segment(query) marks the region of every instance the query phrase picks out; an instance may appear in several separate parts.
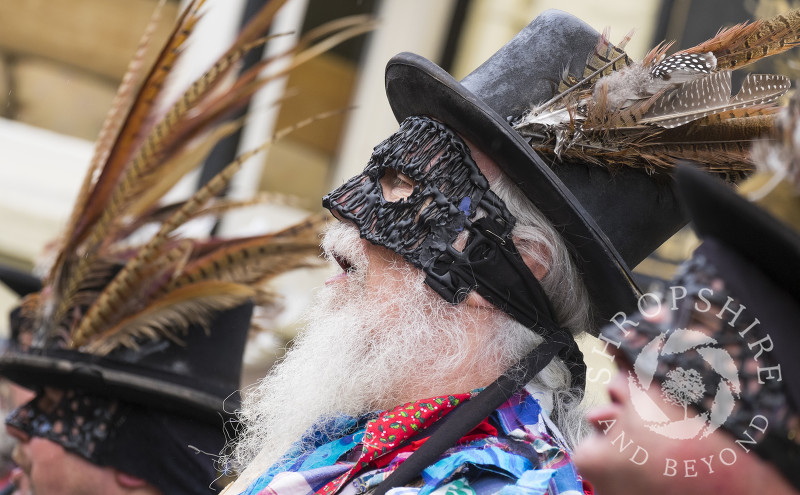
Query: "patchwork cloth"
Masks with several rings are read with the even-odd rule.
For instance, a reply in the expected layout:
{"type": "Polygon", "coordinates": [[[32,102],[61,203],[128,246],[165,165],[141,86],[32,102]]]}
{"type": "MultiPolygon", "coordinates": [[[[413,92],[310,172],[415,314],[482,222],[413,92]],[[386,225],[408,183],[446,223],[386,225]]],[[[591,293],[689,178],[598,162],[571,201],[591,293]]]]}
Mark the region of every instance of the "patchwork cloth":
{"type": "MultiPolygon", "coordinates": [[[[418,483],[413,486],[399,487],[389,491],[389,495],[485,495],[498,493],[504,495],[581,495],[591,492],[578,475],[562,437],[534,397],[524,390],[515,395],[454,446],[445,452],[439,460],[425,469],[418,483]]],[[[474,392],[433,398],[404,404],[391,410],[356,418],[340,417],[313,428],[304,437],[305,447],[301,448],[300,443],[250,485],[241,495],[327,495],[331,494],[354,495],[366,493],[374,489],[427,439],[426,431],[460,404],[474,396],[474,392]],[[330,439],[323,431],[345,432],[340,438],[330,439]]]]}

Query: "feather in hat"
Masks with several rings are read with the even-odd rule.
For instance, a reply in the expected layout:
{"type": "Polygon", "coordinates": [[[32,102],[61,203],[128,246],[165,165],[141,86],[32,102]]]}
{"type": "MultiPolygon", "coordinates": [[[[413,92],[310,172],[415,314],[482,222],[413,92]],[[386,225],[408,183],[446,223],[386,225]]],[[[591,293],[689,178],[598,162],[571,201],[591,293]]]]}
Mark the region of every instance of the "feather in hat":
{"type": "Polygon", "coordinates": [[[198,216],[219,216],[230,210],[261,201],[233,202],[217,197],[245,161],[294,129],[326,115],[321,114],[281,130],[259,148],[243,153],[186,201],[168,206],[159,203],[166,192],[205,158],[214,145],[244,123],[233,117],[261,86],[340,42],[372,29],[372,21],[361,16],[340,19],[305,34],[291,50],[264,60],[241,74],[236,73],[245,54],[269,41],[264,34],[285,0],[269,1],[242,30],[233,44],[210,68],[173,101],[166,101],[164,86],[202,15],[203,0],[192,0],[179,17],[170,36],[151,68],[143,73],[142,60],[158,15],[157,11],[124,78],[96,144],[94,155],[42,290],[27,297],[21,304],[26,330],[33,333],[34,346],[53,346],[101,355],[151,339],[176,338],[191,325],[206,325],[214,312],[237,306],[250,299],[265,305],[274,301],[261,284],[284,271],[314,264],[318,253],[318,231],[325,220],[319,215],[281,231],[257,236],[219,239],[208,236],[190,237],[177,230],[198,216]],[[264,77],[264,69],[285,58],[291,61],[264,77]],[[144,235],[148,225],[155,234],[144,235]]]}
{"type": "Polygon", "coordinates": [[[734,178],[752,170],[753,164],[749,156],[749,143],[768,132],[772,125],[777,108],[775,103],[791,86],[786,76],[767,74],[748,74],[736,96],[731,94],[731,72],[766,57],[782,52],[800,43],[800,10],[794,10],[770,19],[741,24],[722,30],[710,40],[668,56],[669,43],[657,45],[639,62],[632,61],[623,50],[630,34],[617,46],[610,44],[606,33],[601,37],[595,50],[588,58],[582,80],[566,76],[559,82],[557,93],[552,99],[531,109],[512,124],[538,152],[564,160],[579,160],[611,167],[621,165],[640,167],[650,171],[671,167],[680,160],[690,160],[708,165],[712,171],[731,171],[734,178]]]}

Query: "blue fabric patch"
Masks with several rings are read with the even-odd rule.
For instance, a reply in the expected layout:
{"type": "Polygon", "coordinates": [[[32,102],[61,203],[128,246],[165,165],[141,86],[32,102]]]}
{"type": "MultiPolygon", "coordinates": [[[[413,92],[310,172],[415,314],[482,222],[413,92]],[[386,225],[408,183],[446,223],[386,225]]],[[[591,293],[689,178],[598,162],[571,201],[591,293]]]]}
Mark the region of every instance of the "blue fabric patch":
{"type": "Polygon", "coordinates": [[[533,397],[529,395],[522,402],[515,396],[507,403],[502,406],[494,413],[500,423],[503,430],[507,433],[520,429],[524,429],[526,425],[535,425],[539,423],[539,416],[542,409],[538,401],[533,397]]]}
{"type": "Polygon", "coordinates": [[[283,456],[283,460],[273,465],[247,488],[241,495],[256,495],[259,491],[267,486],[277,474],[287,471],[298,472],[311,470],[333,465],[339,457],[353,449],[361,440],[364,433],[363,426],[368,420],[373,418],[376,414],[372,413],[358,418],[341,415],[314,426],[283,456]],[[333,437],[330,432],[353,430],[353,428],[363,427],[356,432],[331,441],[333,437]],[[301,454],[309,451],[309,442],[314,450],[309,453],[301,454]]]}
{"type": "Polygon", "coordinates": [[[471,199],[469,196],[465,196],[460,202],[458,208],[464,215],[469,216],[470,209],[471,205],[471,199]]]}
{"type": "Polygon", "coordinates": [[[515,485],[509,485],[505,487],[500,491],[500,495],[547,495],[551,480],[556,474],[556,470],[550,469],[541,469],[537,470],[531,470],[524,473],[520,478],[515,485]]]}
{"type": "Polygon", "coordinates": [[[468,465],[475,467],[482,470],[507,476],[511,478],[519,478],[527,471],[534,468],[529,460],[521,456],[507,452],[497,447],[489,446],[489,447],[464,450],[444,458],[424,470],[422,474],[425,485],[418,495],[428,495],[444,481],[463,469],[468,465]]]}

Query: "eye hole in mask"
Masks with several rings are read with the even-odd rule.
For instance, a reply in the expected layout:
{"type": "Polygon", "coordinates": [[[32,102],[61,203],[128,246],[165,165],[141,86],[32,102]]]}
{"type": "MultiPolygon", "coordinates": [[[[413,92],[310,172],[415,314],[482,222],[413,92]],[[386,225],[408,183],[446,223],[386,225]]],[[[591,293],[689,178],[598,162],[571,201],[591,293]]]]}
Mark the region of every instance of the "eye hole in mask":
{"type": "Polygon", "coordinates": [[[323,198],[323,205],[342,219],[350,221],[358,227],[363,238],[397,253],[429,275],[428,284],[450,302],[459,302],[476,285],[468,264],[487,255],[485,249],[470,250],[478,230],[483,238],[485,230],[491,230],[491,240],[511,243],[510,236],[515,220],[503,203],[489,188],[489,183],[480,171],[464,141],[443,124],[425,117],[410,117],[401,123],[399,131],[377,146],[363,173],[353,178],[323,198]],[[462,265],[463,276],[452,271],[455,265],[462,265]],[[480,218],[483,226],[473,225],[480,218]]]}
{"type": "Polygon", "coordinates": [[[395,202],[405,200],[409,198],[418,186],[418,183],[410,177],[394,168],[389,167],[384,170],[379,182],[384,200],[388,202],[395,202]]]}

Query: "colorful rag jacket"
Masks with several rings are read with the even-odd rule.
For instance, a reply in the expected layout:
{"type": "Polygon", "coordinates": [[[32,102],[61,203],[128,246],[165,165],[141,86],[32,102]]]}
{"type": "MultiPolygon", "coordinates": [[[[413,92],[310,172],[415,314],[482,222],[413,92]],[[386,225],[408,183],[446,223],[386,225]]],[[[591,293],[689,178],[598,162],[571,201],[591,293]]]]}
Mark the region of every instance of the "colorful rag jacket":
{"type": "MultiPolygon", "coordinates": [[[[534,397],[523,389],[441,456],[439,460],[425,469],[418,483],[389,491],[387,495],[481,495],[488,494],[519,495],[559,494],[582,495],[592,491],[583,485],[560,434],[534,397]]],[[[351,495],[366,493],[375,488],[401,463],[426,440],[426,435],[417,433],[428,429],[460,403],[473,397],[477,392],[433,398],[402,405],[394,409],[357,418],[341,417],[312,429],[280,462],[269,469],[239,495],[326,495],[330,494],[351,495]],[[338,431],[338,438],[332,439],[323,431],[338,431]]]]}

